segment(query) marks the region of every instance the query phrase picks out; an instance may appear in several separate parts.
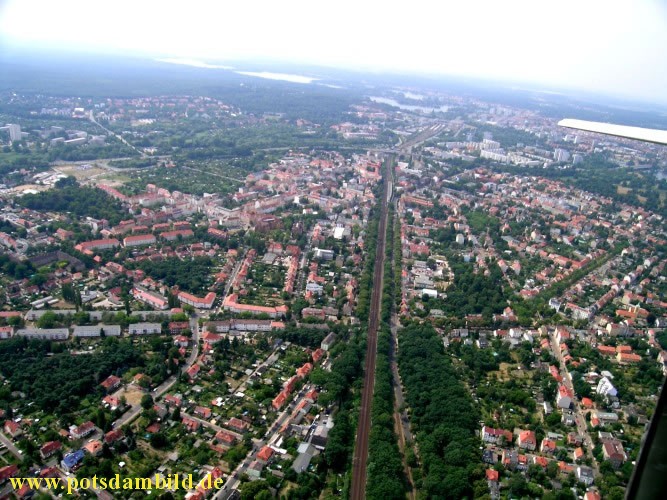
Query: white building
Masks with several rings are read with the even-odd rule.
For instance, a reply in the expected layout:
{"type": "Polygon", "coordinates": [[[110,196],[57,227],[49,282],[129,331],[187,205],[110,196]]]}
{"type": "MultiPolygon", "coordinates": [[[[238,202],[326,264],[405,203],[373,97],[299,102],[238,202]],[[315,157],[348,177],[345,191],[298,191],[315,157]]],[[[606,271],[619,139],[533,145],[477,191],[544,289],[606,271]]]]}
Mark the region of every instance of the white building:
{"type": "Polygon", "coordinates": [[[609,396],[613,397],[617,396],[617,390],[610,381],[607,377],[603,377],[599,382],[596,389],[596,393],[604,396],[609,396]]]}
{"type": "Polygon", "coordinates": [[[23,137],[20,125],[16,124],[8,124],[8,129],[10,137],[10,141],[12,142],[21,141],[23,137]]]}
{"type": "Polygon", "coordinates": [[[315,253],[315,258],[324,260],[328,261],[333,259],[334,257],[334,251],[332,250],[316,248],[314,249],[315,253]]]}
{"type": "Polygon", "coordinates": [[[129,335],[136,335],[157,334],[161,333],[161,325],[158,323],[137,323],[129,325],[129,335]]]}
{"type": "Polygon", "coordinates": [[[69,330],[66,328],[53,328],[49,329],[31,328],[16,330],[16,336],[26,337],[31,339],[52,340],[66,340],[69,336],[69,330]]]}
{"type": "Polygon", "coordinates": [[[554,158],[556,162],[567,162],[570,158],[570,154],[567,150],[559,148],[554,149],[554,158]]]}
{"type": "Polygon", "coordinates": [[[101,337],[103,331],[105,336],[113,336],[117,337],[121,335],[121,327],[118,325],[109,325],[102,324],[98,325],[75,326],[73,330],[73,337],[83,337],[90,338],[101,337]]]}

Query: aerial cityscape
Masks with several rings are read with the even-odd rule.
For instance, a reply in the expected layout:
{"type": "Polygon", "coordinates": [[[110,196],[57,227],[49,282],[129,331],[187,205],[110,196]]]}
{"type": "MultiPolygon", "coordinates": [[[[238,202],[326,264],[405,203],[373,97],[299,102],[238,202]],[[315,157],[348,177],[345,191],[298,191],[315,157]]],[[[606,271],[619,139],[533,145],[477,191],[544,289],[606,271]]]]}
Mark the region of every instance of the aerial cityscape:
{"type": "MultiPolygon", "coordinates": [[[[551,91],[538,84],[520,87],[498,82],[235,60],[231,66],[197,59],[8,50],[0,54],[0,498],[96,498],[225,499],[406,499],[470,498],[621,499],[626,497],[667,373],[667,227],[667,145],[562,127],[559,120],[572,118],[667,130],[667,107],[621,98],[551,91]]],[[[658,485],[644,498],[661,498],[658,485]]]]}

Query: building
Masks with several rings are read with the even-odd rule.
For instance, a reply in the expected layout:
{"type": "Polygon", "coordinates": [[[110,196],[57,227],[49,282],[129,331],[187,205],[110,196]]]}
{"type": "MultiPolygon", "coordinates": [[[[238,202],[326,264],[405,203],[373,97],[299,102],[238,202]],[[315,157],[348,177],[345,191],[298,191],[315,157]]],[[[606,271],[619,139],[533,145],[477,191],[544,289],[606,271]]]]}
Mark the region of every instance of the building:
{"type": "Polygon", "coordinates": [[[599,382],[596,389],[597,394],[608,397],[616,397],[618,393],[616,389],[607,377],[602,377],[599,382]]]}
{"type": "Polygon", "coordinates": [[[618,352],[617,357],[617,361],[622,364],[632,364],[640,362],[642,358],[638,355],[633,353],[618,352]]]}
{"type": "Polygon", "coordinates": [[[87,421],[77,427],[70,428],[70,434],[73,439],[82,439],[95,432],[96,429],[94,423],[91,421],[87,421]]]}
{"type": "Polygon", "coordinates": [[[614,438],[602,440],[602,450],[604,459],[609,461],[614,468],[618,468],[627,460],[627,456],[620,441],[614,438]]]}
{"type": "Polygon", "coordinates": [[[184,292],[180,292],[178,295],[178,300],[183,303],[190,305],[193,307],[201,309],[211,309],[216,298],[216,294],[212,292],[207,293],[205,297],[201,298],[191,294],[184,292]]]}
{"type": "Polygon", "coordinates": [[[25,337],[30,339],[51,340],[67,340],[69,336],[69,330],[66,328],[53,328],[49,329],[31,328],[24,328],[16,331],[16,336],[25,337]]]}
{"type": "Polygon", "coordinates": [[[5,327],[0,327],[0,340],[5,340],[11,338],[13,334],[13,330],[14,330],[12,326],[3,326],[5,327]]]}
{"type": "Polygon", "coordinates": [[[273,455],[274,454],[274,450],[270,447],[269,446],[264,446],[258,453],[257,455],[257,459],[265,463],[269,461],[273,455]]]}
{"type": "Polygon", "coordinates": [[[258,460],[253,460],[249,465],[247,471],[248,476],[251,478],[260,479],[262,471],[264,467],[263,463],[258,460]]]}
{"type": "Polygon", "coordinates": [[[531,431],[521,431],[519,435],[517,442],[518,447],[532,451],[535,450],[537,445],[535,433],[531,431]]]}
{"type": "Polygon", "coordinates": [[[319,259],[327,261],[333,260],[334,256],[334,251],[332,250],[316,248],[314,250],[314,258],[319,259]]]}
{"type": "Polygon", "coordinates": [[[298,455],[292,464],[292,468],[296,473],[300,473],[306,471],[314,455],[320,452],[318,452],[315,447],[308,443],[301,443],[298,448],[298,455]]]}
{"type": "Polygon", "coordinates": [[[121,379],[115,375],[111,375],[105,379],[100,385],[108,392],[112,391],[118,387],[119,387],[121,383],[121,379]]]}
{"type": "Polygon", "coordinates": [[[594,471],[592,468],[585,466],[578,466],[576,470],[576,477],[578,481],[588,486],[592,485],[594,481],[595,477],[594,471]]]}
{"type": "Polygon", "coordinates": [[[137,323],[129,325],[128,330],[129,335],[138,335],[157,334],[161,334],[161,324],[157,323],[137,323]]]}
{"type": "Polygon", "coordinates": [[[19,437],[24,434],[21,428],[20,424],[11,420],[6,420],[3,427],[5,433],[9,435],[10,437],[15,438],[19,437]]]}
{"type": "Polygon", "coordinates": [[[64,471],[69,472],[73,472],[79,465],[83,460],[85,455],[84,451],[81,449],[64,456],[61,462],[61,467],[64,471]]]}
{"type": "Polygon", "coordinates": [[[16,142],[23,140],[23,136],[20,125],[16,124],[8,124],[7,127],[9,134],[11,143],[16,142]]]}
{"type": "Polygon", "coordinates": [[[111,445],[124,438],[124,432],[120,429],[112,429],[112,430],[106,433],[104,437],[104,442],[109,445],[111,445]]]}
{"type": "Polygon", "coordinates": [[[329,428],[324,424],[319,424],[316,428],[312,435],[311,444],[317,448],[321,448],[321,449],[325,448],[328,440],[328,436],[329,428]]]}
{"type": "Polygon", "coordinates": [[[75,249],[83,253],[89,252],[95,250],[106,250],[115,248],[120,246],[120,241],[114,238],[106,239],[94,240],[86,242],[83,242],[75,246],[75,249]]]}
{"type": "Polygon", "coordinates": [[[159,294],[135,286],[131,292],[132,296],[136,299],[159,310],[164,310],[168,308],[168,300],[163,296],[159,294]]]}
{"type": "Polygon", "coordinates": [[[4,483],[8,479],[16,476],[19,472],[18,466],[13,464],[14,465],[7,465],[0,468],[0,484],[4,483]]]}
{"type": "Polygon", "coordinates": [[[236,313],[240,313],[247,312],[253,314],[266,314],[272,318],[278,318],[288,313],[288,307],[284,305],[274,307],[244,304],[237,303],[238,295],[234,293],[227,296],[223,301],[223,309],[236,313]]]}
{"type": "Polygon", "coordinates": [[[123,241],[125,247],[133,247],[140,246],[151,245],[156,243],[156,239],[154,235],[150,234],[146,235],[127,236],[123,241]]]}
{"type": "Polygon", "coordinates": [[[164,232],[160,234],[160,237],[167,241],[174,241],[180,238],[185,239],[191,238],[194,236],[194,232],[190,229],[185,229],[183,230],[177,230],[164,232]]]}
{"type": "Polygon", "coordinates": [[[183,321],[175,322],[173,321],[168,324],[169,331],[171,335],[179,335],[185,331],[190,329],[190,323],[187,321],[183,321]]]}
{"type": "Polygon", "coordinates": [[[513,437],[511,432],[506,430],[492,428],[487,426],[483,426],[481,430],[481,437],[484,442],[489,443],[496,444],[500,444],[511,443],[513,437]]]}
{"type": "Polygon", "coordinates": [[[73,330],[73,337],[85,337],[89,338],[94,337],[117,337],[121,335],[121,327],[118,325],[109,325],[102,324],[98,325],[93,325],[75,326],[73,330]]]}
{"type": "Polygon", "coordinates": [[[212,414],[212,411],[208,408],[200,406],[196,406],[194,410],[194,414],[201,418],[206,420],[210,418],[212,414]]]}
{"type": "Polygon", "coordinates": [[[336,340],[336,335],[332,332],[325,337],[321,343],[321,347],[324,351],[328,351],[336,340]]]}
{"type": "Polygon", "coordinates": [[[573,396],[572,392],[564,385],[562,384],[558,386],[557,402],[557,406],[562,409],[569,409],[572,404],[573,396]]]}
{"type": "Polygon", "coordinates": [[[225,430],[221,430],[216,433],[215,438],[216,441],[226,446],[232,446],[236,443],[237,439],[235,435],[225,430]]]}

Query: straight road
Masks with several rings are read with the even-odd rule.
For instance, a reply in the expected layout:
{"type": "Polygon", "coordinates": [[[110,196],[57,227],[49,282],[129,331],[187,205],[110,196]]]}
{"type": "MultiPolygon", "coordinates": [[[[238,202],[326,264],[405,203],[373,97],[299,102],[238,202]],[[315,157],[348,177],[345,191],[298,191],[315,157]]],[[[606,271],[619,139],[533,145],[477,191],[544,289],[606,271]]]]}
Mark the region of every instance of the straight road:
{"type": "Polygon", "coordinates": [[[89,120],[101,128],[109,134],[115,137],[119,140],[124,144],[132,149],[139,154],[142,158],[146,158],[148,155],[131,144],[119,134],[112,131],[100,124],[94,117],[93,111],[91,109],[89,112],[89,120]]]}
{"type": "Polygon", "coordinates": [[[377,346],[377,333],[380,321],[380,315],[386,239],[386,230],[388,215],[388,195],[391,191],[391,183],[390,179],[395,157],[389,155],[385,160],[385,167],[383,175],[384,190],[381,200],[381,211],[378,229],[378,238],[374,266],[373,288],[371,298],[364,380],[358,425],[356,444],[353,457],[351,489],[350,496],[351,500],[361,500],[365,498],[366,475],[370,429],[371,425],[371,409],[374,387],[377,346]]]}
{"type": "Polygon", "coordinates": [[[4,433],[0,432],[0,443],[4,444],[9,451],[17,458],[21,460],[24,458],[20,451],[13,443],[4,433]]]}
{"type": "MultiPolygon", "coordinates": [[[[409,427],[409,423],[407,411],[404,406],[403,388],[399,373],[397,361],[398,341],[398,317],[395,313],[392,318],[391,335],[390,365],[393,377],[394,397],[394,411],[395,431],[398,437],[399,448],[402,454],[404,469],[408,483],[409,488],[408,495],[412,500],[416,499],[416,491],[412,474],[412,470],[409,466],[406,459],[406,447],[414,441],[409,427]]],[[[401,273],[400,269],[396,271],[401,273]]]]}
{"type": "Polygon", "coordinates": [[[572,403],[574,407],[575,417],[575,421],[578,433],[584,439],[586,453],[592,460],[592,468],[594,469],[596,476],[599,475],[599,467],[593,453],[594,445],[586,424],[585,418],[575,392],[567,366],[564,361],[556,337],[556,333],[552,331],[549,335],[552,350],[559,363],[561,377],[563,383],[568,390],[574,395],[572,403]]]}

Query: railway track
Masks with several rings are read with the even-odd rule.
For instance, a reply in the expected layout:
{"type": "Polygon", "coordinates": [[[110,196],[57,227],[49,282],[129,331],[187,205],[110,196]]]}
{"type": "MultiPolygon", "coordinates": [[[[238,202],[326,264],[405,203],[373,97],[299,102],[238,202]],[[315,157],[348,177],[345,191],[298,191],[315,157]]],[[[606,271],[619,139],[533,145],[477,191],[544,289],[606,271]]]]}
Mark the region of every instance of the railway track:
{"type": "Polygon", "coordinates": [[[379,328],[386,241],[386,231],[391,184],[390,180],[395,156],[389,156],[385,158],[386,164],[383,174],[383,188],[381,200],[381,212],[378,227],[378,237],[374,265],[373,288],[371,294],[371,301],[367,339],[364,381],[357,432],[357,438],[353,458],[350,498],[354,500],[361,500],[365,498],[366,472],[371,421],[371,409],[374,390],[375,371],[377,350],[377,332],[379,328]]]}

